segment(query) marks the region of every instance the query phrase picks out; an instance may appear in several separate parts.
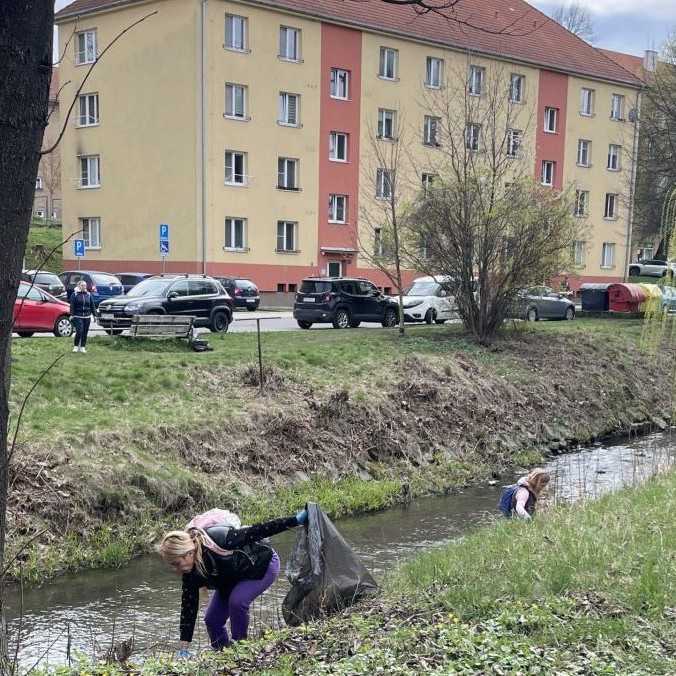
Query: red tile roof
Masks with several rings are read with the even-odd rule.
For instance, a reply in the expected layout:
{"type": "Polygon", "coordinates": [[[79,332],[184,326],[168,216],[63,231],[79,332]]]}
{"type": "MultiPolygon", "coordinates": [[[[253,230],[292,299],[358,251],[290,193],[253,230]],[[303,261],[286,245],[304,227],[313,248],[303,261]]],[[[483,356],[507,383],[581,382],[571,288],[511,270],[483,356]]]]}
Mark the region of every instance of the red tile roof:
{"type": "Polygon", "coordinates": [[[637,77],[642,80],[645,78],[645,72],[643,68],[643,58],[629,54],[598,48],[600,52],[637,77]]]}
{"type": "MultiPolygon", "coordinates": [[[[444,15],[432,12],[422,14],[411,5],[392,5],[379,0],[251,0],[251,4],[289,10],[328,21],[332,21],[378,32],[395,33],[407,37],[459,49],[508,58],[569,73],[620,82],[633,86],[641,85],[634,75],[615,61],[571,33],[523,0],[463,0],[452,10],[447,10],[444,15]]],[[[76,0],[57,14],[57,21],[95,11],[133,3],[139,0],[76,0]]]]}

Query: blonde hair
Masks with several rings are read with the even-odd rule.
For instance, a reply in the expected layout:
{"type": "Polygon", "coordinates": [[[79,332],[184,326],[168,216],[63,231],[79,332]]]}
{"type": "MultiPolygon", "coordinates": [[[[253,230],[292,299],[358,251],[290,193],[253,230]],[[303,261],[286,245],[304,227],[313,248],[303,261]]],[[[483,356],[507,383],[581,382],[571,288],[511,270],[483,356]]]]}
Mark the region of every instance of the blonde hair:
{"type": "Polygon", "coordinates": [[[194,556],[195,566],[201,575],[206,576],[202,551],[204,544],[204,539],[202,533],[199,529],[191,529],[188,531],[171,531],[165,535],[157,549],[163,560],[170,564],[174,562],[179,558],[194,551],[194,556]]]}
{"type": "Polygon", "coordinates": [[[526,476],[526,481],[530,489],[538,496],[548,484],[550,480],[550,474],[541,468],[535,468],[526,476]]]}
{"type": "Polygon", "coordinates": [[[79,281],[78,281],[76,285],[76,289],[81,290],[87,291],[87,282],[83,279],[79,281]]]}

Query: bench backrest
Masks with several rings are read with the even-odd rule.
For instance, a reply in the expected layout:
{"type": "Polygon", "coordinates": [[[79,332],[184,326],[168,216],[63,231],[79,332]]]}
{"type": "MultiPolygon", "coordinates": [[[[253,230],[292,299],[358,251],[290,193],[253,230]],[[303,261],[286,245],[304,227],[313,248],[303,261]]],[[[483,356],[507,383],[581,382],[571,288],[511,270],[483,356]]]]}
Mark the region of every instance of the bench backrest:
{"type": "Polygon", "coordinates": [[[146,337],[169,338],[176,337],[183,338],[190,337],[192,330],[194,321],[194,317],[190,316],[160,315],[137,315],[132,318],[130,335],[134,337],[146,337]]]}

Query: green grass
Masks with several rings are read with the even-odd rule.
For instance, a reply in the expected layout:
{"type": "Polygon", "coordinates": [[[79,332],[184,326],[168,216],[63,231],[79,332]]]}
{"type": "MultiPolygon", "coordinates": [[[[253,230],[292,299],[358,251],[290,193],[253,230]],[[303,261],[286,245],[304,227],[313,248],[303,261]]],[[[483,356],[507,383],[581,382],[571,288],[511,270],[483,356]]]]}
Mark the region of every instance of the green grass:
{"type": "Polygon", "coordinates": [[[63,253],[61,243],[63,240],[62,230],[60,226],[54,227],[50,227],[42,225],[32,225],[29,232],[26,248],[25,260],[27,269],[35,269],[39,265],[43,263],[44,256],[56,248],[56,250],[49,259],[42,267],[46,270],[58,273],[63,272],[63,253]],[[41,250],[36,247],[41,247],[41,250]]]}

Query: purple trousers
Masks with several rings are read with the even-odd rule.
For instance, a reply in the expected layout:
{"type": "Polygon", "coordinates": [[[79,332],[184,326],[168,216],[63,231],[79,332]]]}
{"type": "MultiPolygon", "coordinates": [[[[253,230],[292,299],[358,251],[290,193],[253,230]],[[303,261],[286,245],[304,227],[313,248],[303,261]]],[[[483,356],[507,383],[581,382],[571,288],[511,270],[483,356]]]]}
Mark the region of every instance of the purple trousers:
{"type": "Polygon", "coordinates": [[[280,572],[280,559],[275,551],[263,578],[256,580],[244,580],[235,585],[228,598],[224,598],[218,590],[214,591],[206,611],[204,620],[211,642],[211,647],[215,650],[220,650],[229,645],[230,641],[225,625],[229,616],[230,619],[232,640],[236,641],[247,638],[249,619],[249,608],[254,599],[260,595],[275,582],[280,572]]]}

